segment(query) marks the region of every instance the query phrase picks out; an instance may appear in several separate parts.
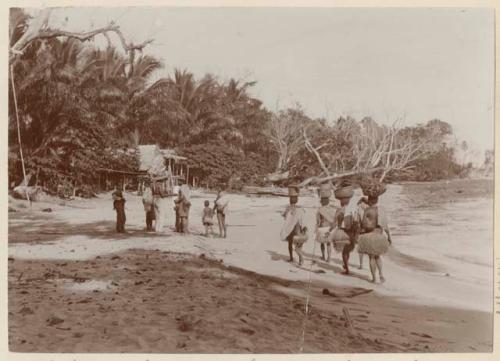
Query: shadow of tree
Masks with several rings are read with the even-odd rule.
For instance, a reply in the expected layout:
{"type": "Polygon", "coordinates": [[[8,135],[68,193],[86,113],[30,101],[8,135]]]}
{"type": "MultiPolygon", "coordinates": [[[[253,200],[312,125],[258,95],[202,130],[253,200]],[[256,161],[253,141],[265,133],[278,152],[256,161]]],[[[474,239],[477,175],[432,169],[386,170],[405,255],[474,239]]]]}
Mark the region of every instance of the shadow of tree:
{"type": "Polygon", "coordinates": [[[151,232],[136,226],[125,226],[126,233],[119,233],[115,232],[116,222],[105,220],[80,224],[76,224],[65,221],[56,220],[49,216],[37,213],[17,215],[9,219],[8,238],[8,243],[27,243],[52,242],[66,237],[77,236],[86,236],[93,239],[125,239],[131,237],[157,237],[166,238],[172,236],[168,234],[151,232]]]}

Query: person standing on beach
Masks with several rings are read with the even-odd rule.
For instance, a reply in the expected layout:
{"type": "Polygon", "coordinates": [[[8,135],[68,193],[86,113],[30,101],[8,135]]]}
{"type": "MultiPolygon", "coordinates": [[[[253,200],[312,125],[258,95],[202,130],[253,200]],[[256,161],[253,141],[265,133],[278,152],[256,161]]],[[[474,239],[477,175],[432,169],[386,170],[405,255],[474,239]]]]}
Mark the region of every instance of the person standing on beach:
{"type": "Polygon", "coordinates": [[[227,236],[226,213],[229,201],[225,193],[221,187],[218,192],[215,202],[214,209],[216,213],[218,222],[219,230],[219,237],[224,238],[228,237],[227,236]]]}
{"type": "Polygon", "coordinates": [[[175,200],[174,198],[174,202],[175,222],[175,232],[181,233],[181,227],[179,214],[179,210],[180,204],[182,200],[182,194],[179,186],[179,188],[177,191],[177,196],[175,200]]]}
{"type": "Polygon", "coordinates": [[[390,230],[388,224],[388,219],[384,210],[378,204],[379,196],[385,192],[386,188],[384,184],[373,179],[364,179],[361,183],[361,187],[363,191],[364,195],[368,197],[365,201],[360,203],[360,207],[361,231],[358,242],[358,251],[361,255],[368,254],[370,262],[370,269],[372,276],[371,282],[376,283],[376,271],[378,271],[381,284],[386,281],[383,275],[381,255],[385,253],[392,242],[390,230]]]}
{"type": "Polygon", "coordinates": [[[316,241],[320,243],[322,256],[322,260],[330,262],[331,256],[331,242],[328,234],[335,224],[335,220],[336,208],[330,204],[331,189],[329,183],[320,186],[319,193],[321,205],[318,210],[316,216],[316,241]],[[325,257],[325,247],[326,249],[327,257],[325,257]]]}
{"type": "Polygon", "coordinates": [[[126,220],[125,207],[125,203],[126,201],[121,190],[117,189],[113,194],[113,209],[116,210],[117,217],[116,224],[116,232],[121,233],[125,233],[124,225],[125,225],[126,220]]]}
{"type": "Polygon", "coordinates": [[[177,201],[178,210],[179,226],[179,231],[182,233],[189,233],[188,226],[189,215],[189,211],[191,206],[190,199],[190,194],[188,185],[184,183],[181,187],[179,191],[179,198],[177,201]]]}
{"type": "MultiPolygon", "coordinates": [[[[366,208],[368,204],[368,197],[361,197],[358,202],[358,207],[360,208],[360,212],[362,213],[364,208],[366,208]]],[[[357,245],[359,261],[359,268],[360,270],[363,269],[363,262],[364,254],[359,252],[359,242],[357,245]]]]}
{"type": "Polygon", "coordinates": [[[214,211],[210,206],[210,202],[207,200],[205,200],[202,218],[202,222],[205,228],[205,236],[208,237],[209,235],[209,231],[212,235],[214,234],[213,227],[213,221],[214,211]]]}
{"type": "Polygon", "coordinates": [[[146,227],[147,231],[152,231],[153,229],[153,222],[155,218],[154,201],[153,192],[151,188],[151,183],[147,182],[144,189],[143,194],[142,200],[145,212],[146,212],[146,227]]]}
{"type": "Polygon", "coordinates": [[[299,192],[299,188],[295,186],[291,186],[289,189],[289,204],[283,214],[285,221],[281,230],[280,235],[282,241],[286,241],[288,244],[289,258],[289,262],[293,262],[294,239],[301,242],[298,242],[295,249],[299,257],[299,266],[303,263],[302,245],[308,237],[305,234],[303,224],[303,218],[305,214],[304,209],[297,206],[299,192]]]}
{"type": "Polygon", "coordinates": [[[350,182],[343,181],[337,188],[334,193],[336,198],[340,201],[341,208],[337,210],[335,217],[336,219],[336,230],[330,234],[334,241],[338,240],[340,244],[344,244],[342,249],[343,270],[342,274],[347,275],[349,274],[349,262],[350,254],[355,247],[359,232],[359,216],[356,203],[352,202],[352,198],[354,194],[354,189],[350,182]],[[345,235],[345,240],[341,239],[341,235],[345,235]]]}
{"type": "Polygon", "coordinates": [[[154,181],[153,192],[154,203],[155,219],[155,232],[162,232],[164,224],[165,219],[165,204],[167,193],[163,181],[154,181]]]}

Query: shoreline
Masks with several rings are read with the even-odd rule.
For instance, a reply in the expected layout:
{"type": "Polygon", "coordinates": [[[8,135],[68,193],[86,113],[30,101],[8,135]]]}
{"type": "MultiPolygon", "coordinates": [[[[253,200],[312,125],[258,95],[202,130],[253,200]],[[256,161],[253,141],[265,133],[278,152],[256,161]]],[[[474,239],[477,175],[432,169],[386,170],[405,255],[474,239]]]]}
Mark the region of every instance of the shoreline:
{"type": "MultiPolygon", "coordinates": [[[[127,193],[127,234],[121,235],[114,232],[114,214],[110,208],[108,199],[102,196],[94,199],[65,202],[37,202],[31,209],[19,205],[26,201],[10,200],[9,205],[19,210],[9,214],[9,272],[15,269],[14,265],[31,264],[33,268],[42,265],[50,270],[62,263],[78,264],[78,277],[87,277],[98,284],[104,279],[90,275],[80,275],[104,259],[108,261],[121,254],[143,253],[152,258],[156,254],[188,254],[190,259],[206,258],[217,260],[228,273],[243,274],[250,279],[248,298],[256,289],[254,279],[280,280],[268,285],[269,291],[275,291],[300,304],[300,315],[304,314],[305,284],[309,278],[309,264],[312,260],[312,286],[313,308],[318,307],[330,315],[329,319],[342,316],[340,305],[360,307],[370,315],[379,312],[385,315],[366,323],[364,317],[357,315],[355,322],[381,328],[378,338],[382,340],[389,335],[398,347],[380,346],[385,350],[402,349],[415,352],[415,344],[405,346],[406,340],[413,340],[423,347],[422,337],[409,334],[403,330],[398,339],[394,339],[390,326],[398,325],[398,318],[385,319],[394,313],[388,313],[391,308],[398,310],[397,316],[405,319],[404,323],[412,325],[426,319],[425,328],[413,330],[416,334],[424,334],[429,327],[436,330],[428,347],[418,350],[424,352],[431,350],[437,352],[489,350],[492,336],[493,300],[488,298],[490,290],[488,285],[450,270],[451,261],[429,256],[419,250],[402,252],[398,247],[392,249],[383,259],[387,282],[383,284],[370,284],[367,257],[363,271],[357,269],[358,258],[356,252],[351,255],[352,277],[341,276],[340,256],[334,252],[331,264],[319,260],[319,246],[313,241],[306,242],[306,267],[287,263],[286,244],[276,239],[280,225],[280,211],[286,203],[281,197],[248,197],[230,194],[230,211],[228,215],[229,237],[225,239],[204,237],[196,218],[204,199],[210,199],[214,195],[194,191],[193,200],[191,235],[181,235],[172,231],[173,217],[168,213],[166,228],[162,234],[144,232],[142,204],[139,197],[127,193]],[[327,296],[322,293],[325,288],[336,295],[363,289],[368,293],[351,298],[327,296]],[[477,343],[470,344],[468,337],[477,338],[477,343]],[[43,212],[49,206],[52,212],[43,212]]],[[[306,210],[306,222],[314,222],[315,197],[304,197],[301,204],[306,210]]],[[[467,263],[468,269],[484,274],[487,265],[467,263]]],[[[397,202],[401,201],[401,187],[395,187],[388,198],[397,202]]],[[[16,295],[12,304],[9,291],[9,305],[14,304],[24,296],[16,295]]],[[[315,349],[324,352],[334,352],[316,344],[315,349]]],[[[172,275],[182,274],[182,269],[171,269],[172,275]]],[[[9,287],[17,287],[17,281],[9,279],[9,287]]],[[[402,228],[399,242],[408,237],[402,228]]],[[[17,310],[8,309],[18,321],[17,310]]],[[[257,341],[250,349],[264,347],[257,341]]],[[[240,345],[237,352],[246,352],[244,347],[240,345]]],[[[371,333],[378,334],[374,329],[366,329],[371,333]]],[[[57,284],[52,292],[59,292],[57,284]]],[[[190,269],[201,269],[203,275],[203,266],[190,269]]],[[[204,283],[198,285],[203,290],[204,283]]]]}
{"type": "MultiPolygon", "coordinates": [[[[38,212],[51,203],[34,204],[33,212],[23,208],[18,212],[9,214],[9,255],[24,258],[82,259],[138,247],[146,249],[160,249],[164,251],[185,252],[197,255],[204,253],[232,265],[267,275],[296,280],[308,280],[308,270],[286,262],[286,245],[277,238],[282,220],[280,213],[287,202],[280,197],[248,197],[230,194],[230,208],[228,216],[229,239],[207,238],[202,235],[203,230],[196,218],[204,199],[209,199],[212,195],[194,191],[193,195],[190,226],[192,233],[188,236],[173,232],[173,215],[168,214],[165,231],[159,234],[144,231],[141,198],[127,193],[127,235],[119,235],[114,232],[114,215],[104,197],[54,204],[51,213],[38,212]]],[[[367,256],[363,271],[357,270],[358,256],[356,252],[352,253],[350,262],[353,269],[353,277],[341,277],[340,256],[334,252],[332,263],[328,264],[319,260],[319,248],[312,239],[305,243],[306,265],[314,259],[314,278],[334,285],[362,287],[372,287],[383,295],[405,299],[411,304],[450,305],[459,308],[489,311],[493,309],[492,289],[474,275],[484,274],[485,266],[478,264],[468,264],[469,273],[456,267],[457,259],[440,257],[423,249],[412,248],[403,253],[400,246],[413,242],[415,237],[428,237],[424,234],[407,235],[405,229],[396,230],[394,234],[400,244],[396,244],[383,259],[387,281],[384,285],[368,283],[369,273],[367,256]]],[[[301,204],[306,210],[306,224],[314,224],[316,198],[303,196],[301,204]]],[[[390,192],[388,202],[402,202],[402,187],[395,187],[390,192]]]]}

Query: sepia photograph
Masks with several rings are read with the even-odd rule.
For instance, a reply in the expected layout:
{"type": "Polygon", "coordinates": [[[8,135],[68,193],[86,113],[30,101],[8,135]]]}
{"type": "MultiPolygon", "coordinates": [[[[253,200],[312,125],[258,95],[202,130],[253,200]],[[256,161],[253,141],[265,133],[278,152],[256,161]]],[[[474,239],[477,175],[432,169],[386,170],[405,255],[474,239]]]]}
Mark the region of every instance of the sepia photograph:
{"type": "Polygon", "coordinates": [[[490,353],[494,352],[495,280],[494,225],[495,85],[495,10],[491,8],[448,8],[213,6],[105,6],[9,7],[6,82],[6,163],[4,168],[8,235],[6,242],[7,351],[33,359],[33,353],[110,354],[425,354],[490,353]]]}

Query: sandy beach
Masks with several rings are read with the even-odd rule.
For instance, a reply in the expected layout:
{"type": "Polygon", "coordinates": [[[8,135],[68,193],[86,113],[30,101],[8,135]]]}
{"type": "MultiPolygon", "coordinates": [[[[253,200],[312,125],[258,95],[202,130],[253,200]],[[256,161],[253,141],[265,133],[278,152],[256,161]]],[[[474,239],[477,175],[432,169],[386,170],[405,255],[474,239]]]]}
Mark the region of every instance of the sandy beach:
{"type": "MultiPolygon", "coordinates": [[[[493,306],[492,227],[492,198],[487,195],[467,195],[466,184],[409,190],[403,185],[392,185],[382,201],[391,211],[395,245],[384,258],[385,284],[369,284],[368,258],[360,271],[356,251],[351,256],[352,277],[341,276],[341,258],[337,253],[329,264],[319,259],[319,246],[311,240],[306,243],[306,261],[302,267],[287,263],[287,247],[278,237],[282,219],[280,213],[287,204],[287,197],[252,197],[230,194],[228,239],[202,237],[201,210],[205,199],[213,200],[215,194],[193,191],[189,236],[173,233],[173,211],[168,215],[167,226],[162,234],[144,232],[144,214],[140,197],[127,193],[127,235],[114,233],[114,215],[109,194],[86,200],[38,202],[30,210],[25,201],[11,200],[10,206],[15,212],[9,213],[9,343],[11,351],[74,352],[296,352],[300,350],[307,290],[311,279],[310,302],[311,311],[305,324],[303,352],[486,352],[492,349],[493,306]],[[427,204],[417,204],[412,192],[435,192],[441,196],[445,188],[457,192],[466,189],[451,201],[449,197],[436,197],[427,204]],[[346,326],[343,308],[349,312],[355,329],[346,326]],[[472,238],[462,237],[467,230],[472,238]],[[52,212],[41,211],[50,207],[52,212]]],[[[306,210],[307,223],[312,227],[318,198],[302,196],[300,203],[306,210]]]]}

